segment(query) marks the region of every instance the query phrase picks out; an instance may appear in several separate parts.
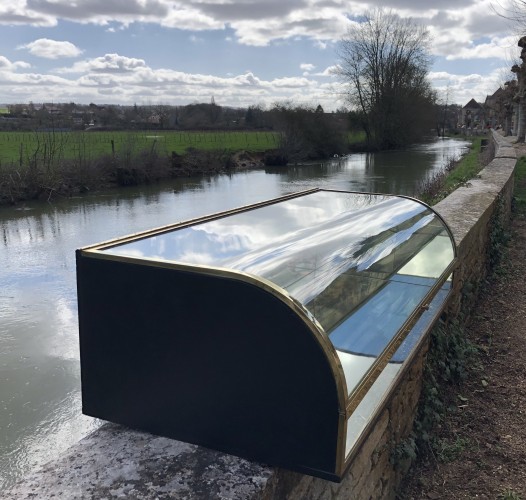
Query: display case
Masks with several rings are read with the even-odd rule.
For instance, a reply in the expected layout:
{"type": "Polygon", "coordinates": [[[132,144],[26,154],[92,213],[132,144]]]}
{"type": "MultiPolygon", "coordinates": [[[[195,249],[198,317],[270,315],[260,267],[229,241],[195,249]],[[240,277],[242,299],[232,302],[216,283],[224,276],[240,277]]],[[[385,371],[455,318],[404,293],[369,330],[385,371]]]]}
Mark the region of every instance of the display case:
{"type": "Polygon", "coordinates": [[[405,197],[323,190],[312,190],[152,230],[77,250],[77,270],[83,413],[136,428],[332,480],[340,480],[409,359],[446,303],[456,259],[455,244],[448,227],[435,211],[419,201],[405,197]]]}

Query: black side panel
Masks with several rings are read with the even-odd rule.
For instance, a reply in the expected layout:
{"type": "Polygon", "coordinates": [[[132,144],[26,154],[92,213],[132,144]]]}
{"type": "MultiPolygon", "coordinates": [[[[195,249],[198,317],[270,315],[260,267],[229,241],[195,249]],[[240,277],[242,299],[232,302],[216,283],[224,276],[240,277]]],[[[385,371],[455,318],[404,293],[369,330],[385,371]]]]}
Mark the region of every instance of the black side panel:
{"type": "Polygon", "coordinates": [[[78,251],[77,262],[83,410],[86,414],[154,433],[202,445],[252,459],[334,479],[338,421],[338,402],[335,381],[325,356],[304,323],[280,300],[256,286],[232,279],[86,257],[78,251]]]}

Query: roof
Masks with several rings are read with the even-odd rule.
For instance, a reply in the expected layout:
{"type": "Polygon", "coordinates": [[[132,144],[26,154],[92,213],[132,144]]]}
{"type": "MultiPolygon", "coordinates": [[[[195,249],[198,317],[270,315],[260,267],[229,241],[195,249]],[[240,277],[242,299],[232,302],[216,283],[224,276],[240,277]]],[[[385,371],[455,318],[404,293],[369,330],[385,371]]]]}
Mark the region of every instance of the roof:
{"type": "Polygon", "coordinates": [[[464,109],[469,109],[467,108],[476,109],[480,109],[482,108],[481,104],[480,104],[472,98],[464,107],[464,109]]]}

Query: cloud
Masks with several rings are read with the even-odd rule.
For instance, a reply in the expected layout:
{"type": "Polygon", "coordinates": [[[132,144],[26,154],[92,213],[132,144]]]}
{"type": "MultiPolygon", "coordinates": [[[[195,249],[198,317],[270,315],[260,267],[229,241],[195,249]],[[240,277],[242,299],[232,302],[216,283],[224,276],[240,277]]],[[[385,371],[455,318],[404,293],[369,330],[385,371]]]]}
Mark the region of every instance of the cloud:
{"type": "Polygon", "coordinates": [[[157,23],[161,26],[189,31],[208,30],[223,30],[229,27],[234,31],[239,43],[257,46],[266,46],[274,40],[290,39],[297,36],[307,37],[315,40],[318,47],[326,47],[328,41],[337,39],[343,34],[348,23],[348,9],[340,2],[321,0],[226,0],[217,1],[189,0],[185,1],[177,0],[86,0],[74,2],[70,0],[12,0],[13,6],[0,8],[0,24],[19,24],[56,26],[60,20],[105,25],[113,22],[127,26],[135,22],[157,23]]]}
{"type": "MultiPolygon", "coordinates": [[[[503,19],[496,15],[492,8],[495,0],[441,0],[439,8],[433,8],[429,3],[417,0],[188,0],[11,0],[0,7],[0,23],[55,26],[62,20],[103,25],[111,23],[128,26],[132,23],[155,23],[162,26],[191,32],[207,30],[232,30],[239,44],[263,47],[276,42],[301,38],[311,39],[318,50],[326,49],[344,35],[352,19],[357,19],[372,8],[380,6],[393,10],[403,16],[413,16],[417,22],[425,23],[436,37],[432,48],[435,54],[454,57],[458,53],[465,57],[474,52],[478,58],[484,58],[485,48],[473,52],[478,40],[498,37],[506,27],[503,19]]],[[[499,48],[491,46],[492,50],[496,52],[499,48]]]]}
{"type": "Polygon", "coordinates": [[[82,54],[83,51],[68,41],[58,41],[45,38],[42,38],[27,44],[21,45],[16,48],[21,49],[27,49],[33,55],[44,58],[51,59],[68,58],[77,57],[82,54]]]}
{"type": "MultiPolygon", "coordinates": [[[[11,52],[4,52],[6,57],[0,58],[0,91],[14,101],[27,93],[31,100],[62,100],[129,103],[143,99],[181,104],[201,99],[209,103],[212,93],[219,104],[236,106],[262,102],[268,104],[280,99],[294,99],[306,103],[320,102],[326,110],[340,106],[333,92],[336,58],[333,49],[351,24],[372,7],[382,5],[402,16],[411,16],[418,22],[427,24],[433,36],[431,51],[448,71],[436,72],[432,75],[434,85],[441,90],[449,84],[461,101],[469,93],[478,99],[496,82],[483,75],[499,61],[510,59],[508,51],[516,53],[516,40],[507,37],[503,22],[491,9],[492,0],[444,0],[435,8],[420,0],[188,0],[7,0],[0,4],[0,24],[17,25],[56,27],[56,34],[68,22],[94,25],[92,33],[101,25],[99,33],[113,32],[114,47],[107,52],[116,51],[126,30],[136,23],[134,35],[145,26],[162,26],[164,35],[172,29],[185,32],[177,58],[169,57],[163,65],[161,52],[172,53],[163,46],[156,47],[155,64],[162,68],[149,66],[146,45],[137,58],[111,53],[99,56],[88,39],[70,39],[85,49],[90,57],[55,69],[50,75],[44,74],[45,61],[40,61],[39,72],[28,73],[29,65],[21,61],[11,62],[14,57],[11,52]],[[205,56],[200,70],[178,71],[174,66],[185,62],[185,50],[206,53],[202,47],[211,40],[229,40],[230,57],[225,60],[224,69],[203,69],[214,67],[205,56]],[[286,53],[296,58],[285,64],[281,61],[271,65],[267,74],[265,51],[269,45],[274,51],[278,45],[292,49],[286,53]],[[244,58],[254,46],[262,57],[248,63],[242,59],[236,67],[237,45],[243,45],[244,58]],[[460,64],[454,61],[470,61],[470,75],[454,74],[460,64]],[[249,66],[253,71],[242,71],[249,66]],[[301,55],[295,48],[301,46],[301,55]],[[298,66],[303,75],[297,74],[298,66]]],[[[55,34],[24,45],[20,47],[39,57],[57,60],[68,57],[79,57],[82,53],[79,47],[55,34]]],[[[194,61],[185,68],[196,68],[194,61]]]]}
{"type": "Polygon", "coordinates": [[[170,2],[159,0],[84,0],[81,2],[76,2],[69,0],[27,0],[27,6],[29,10],[40,14],[58,19],[64,19],[76,21],[105,23],[111,20],[121,22],[126,22],[132,20],[144,20],[154,18],[159,19],[168,14],[170,2]]]}
{"type": "Polygon", "coordinates": [[[205,42],[204,38],[198,37],[195,35],[190,35],[189,40],[193,43],[202,44],[205,42]]]}
{"type": "Polygon", "coordinates": [[[47,16],[27,8],[25,0],[11,0],[0,5],[0,24],[17,25],[26,25],[51,27],[57,25],[57,19],[52,16],[47,16]]]}
{"type": "Polygon", "coordinates": [[[340,69],[340,65],[336,64],[337,65],[332,65],[327,67],[324,71],[316,73],[314,73],[314,76],[329,77],[333,77],[338,75],[340,69]]]}
{"type": "Polygon", "coordinates": [[[512,51],[518,52],[516,48],[517,44],[517,38],[508,36],[506,37],[493,37],[490,41],[477,43],[470,41],[456,51],[451,53],[446,56],[446,60],[471,59],[483,59],[496,58],[501,59],[507,55],[511,57],[512,51]]]}
{"type": "MultiPolygon", "coordinates": [[[[395,10],[408,10],[414,12],[425,10],[429,10],[433,8],[428,2],[417,0],[371,0],[367,2],[367,4],[374,7],[383,7],[395,10]]],[[[440,10],[446,10],[455,7],[468,7],[471,5],[475,5],[479,0],[441,0],[439,4],[438,3],[440,10]]]]}
{"type": "Polygon", "coordinates": [[[316,82],[312,80],[305,78],[284,77],[282,78],[278,78],[271,81],[270,84],[276,88],[290,88],[297,89],[306,87],[315,86],[316,82]]]}
{"type": "Polygon", "coordinates": [[[452,103],[465,104],[472,98],[480,102],[484,102],[486,96],[493,94],[502,83],[507,79],[506,75],[510,75],[508,67],[502,66],[495,69],[488,74],[471,73],[463,75],[443,71],[430,73],[429,78],[434,88],[438,91],[439,95],[443,98],[447,95],[448,102],[452,103]]]}
{"type": "Polygon", "coordinates": [[[135,71],[140,68],[146,68],[146,62],[142,59],[132,58],[121,56],[118,54],[107,54],[104,56],[77,62],[72,66],[68,68],[67,67],[54,70],[58,73],[83,73],[87,72],[100,73],[127,73],[135,71]]]}
{"type": "Polygon", "coordinates": [[[300,65],[300,69],[306,72],[310,72],[316,68],[317,67],[313,64],[307,63],[301,63],[300,65]]]}
{"type": "Polygon", "coordinates": [[[0,71],[10,70],[11,71],[15,71],[20,68],[24,69],[28,69],[32,66],[28,63],[21,61],[12,62],[7,58],[3,56],[0,56],[0,71]]]}
{"type": "MultiPolygon", "coordinates": [[[[293,99],[300,103],[320,102],[324,108],[330,109],[334,104],[334,97],[330,97],[322,88],[316,79],[303,77],[287,77],[264,79],[250,71],[240,74],[225,76],[184,72],[166,68],[152,68],[142,59],[127,57],[115,53],[75,62],[72,66],[59,68],[55,71],[70,83],[66,87],[80,89],[80,95],[92,102],[106,102],[110,97],[112,102],[127,104],[144,100],[163,102],[174,104],[185,104],[197,100],[208,102],[212,94],[218,104],[232,106],[247,106],[259,102],[269,105],[278,100],[293,99]]],[[[54,95],[61,95],[57,102],[63,98],[59,87],[53,88],[51,84],[45,91],[47,101],[54,95]]],[[[39,100],[33,95],[32,101],[39,100]]]]}
{"type": "Polygon", "coordinates": [[[205,2],[207,1],[193,2],[195,7],[212,18],[231,23],[240,20],[258,20],[270,18],[282,18],[290,15],[300,9],[304,9],[309,7],[309,2],[306,0],[267,0],[263,1],[257,0],[247,1],[205,2]]]}

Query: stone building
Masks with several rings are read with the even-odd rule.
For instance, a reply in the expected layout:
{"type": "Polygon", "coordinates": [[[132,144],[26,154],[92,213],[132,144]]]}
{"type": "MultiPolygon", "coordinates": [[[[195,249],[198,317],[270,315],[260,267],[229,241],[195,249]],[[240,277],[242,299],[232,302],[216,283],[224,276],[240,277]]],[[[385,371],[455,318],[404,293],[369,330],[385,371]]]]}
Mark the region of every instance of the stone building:
{"type": "Polygon", "coordinates": [[[485,124],[485,116],[484,107],[474,99],[471,99],[462,109],[461,124],[464,128],[469,129],[484,128],[485,124]]]}

